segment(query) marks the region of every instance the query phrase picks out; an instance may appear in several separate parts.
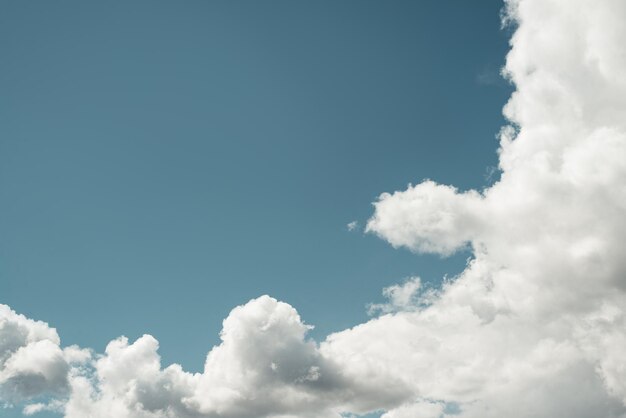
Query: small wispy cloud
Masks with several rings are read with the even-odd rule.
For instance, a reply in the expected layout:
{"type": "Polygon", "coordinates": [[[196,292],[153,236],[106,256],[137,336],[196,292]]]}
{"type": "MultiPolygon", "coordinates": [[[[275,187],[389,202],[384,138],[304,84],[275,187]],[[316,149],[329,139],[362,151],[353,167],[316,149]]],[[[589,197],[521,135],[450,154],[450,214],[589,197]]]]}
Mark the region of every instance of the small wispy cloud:
{"type": "Polygon", "coordinates": [[[485,86],[505,86],[507,83],[504,77],[503,77],[501,69],[491,64],[486,66],[476,74],[475,82],[479,84],[485,86]]]}
{"type": "Polygon", "coordinates": [[[369,304],[367,307],[368,314],[372,316],[378,314],[382,314],[405,311],[414,311],[423,307],[427,306],[436,299],[437,293],[435,289],[425,289],[419,277],[409,277],[402,283],[392,285],[383,289],[382,294],[388,300],[384,303],[376,304],[369,304]]]}

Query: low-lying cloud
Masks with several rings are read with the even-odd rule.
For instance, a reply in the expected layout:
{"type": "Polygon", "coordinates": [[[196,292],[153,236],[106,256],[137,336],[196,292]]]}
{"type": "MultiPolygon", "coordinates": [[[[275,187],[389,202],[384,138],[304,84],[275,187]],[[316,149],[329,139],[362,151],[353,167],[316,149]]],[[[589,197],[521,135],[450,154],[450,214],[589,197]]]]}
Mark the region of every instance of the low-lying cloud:
{"type": "Polygon", "coordinates": [[[54,409],[68,418],[303,417],[339,417],[383,409],[385,418],[594,417],[626,417],[626,252],[626,100],[626,3],[621,0],[508,0],[504,19],[516,26],[504,73],[517,86],[504,111],[512,126],[502,129],[499,154],[500,180],[487,189],[463,191],[428,180],[404,190],[380,195],[366,228],[394,246],[446,256],[467,247],[474,255],[464,272],[438,289],[423,290],[417,277],[385,290],[389,303],[371,306],[380,315],[354,328],[330,335],[319,344],[307,337],[308,327],[293,308],[266,295],[235,308],[224,322],[222,342],[208,353],[203,373],[187,373],[179,365],[161,366],[157,340],[148,334],[130,343],[124,336],[109,343],[103,355],[75,347],[63,347],[55,330],[0,305],[0,399],[7,403],[26,405],[25,414],[54,409]]]}

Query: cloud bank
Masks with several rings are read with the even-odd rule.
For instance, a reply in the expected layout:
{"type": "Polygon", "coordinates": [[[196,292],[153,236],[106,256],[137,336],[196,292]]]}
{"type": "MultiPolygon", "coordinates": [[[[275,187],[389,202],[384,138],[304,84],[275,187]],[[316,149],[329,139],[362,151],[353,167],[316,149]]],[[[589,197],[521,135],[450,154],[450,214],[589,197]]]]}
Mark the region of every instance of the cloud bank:
{"type": "Polygon", "coordinates": [[[290,417],[333,418],[383,409],[385,418],[613,417],[626,417],[626,246],[626,100],[626,3],[621,0],[512,0],[506,3],[505,19],[516,26],[504,72],[517,88],[503,111],[512,125],[502,129],[499,154],[500,181],[485,190],[462,191],[430,181],[380,196],[366,228],[394,246],[446,256],[467,247],[474,255],[464,272],[435,291],[424,292],[417,277],[385,290],[389,303],[373,307],[381,315],[359,326],[331,335],[319,344],[307,338],[308,327],[290,305],[264,295],[234,309],[224,321],[220,344],[208,353],[203,373],[191,374],[177,365],[161,366],[157,340],[148,334],[131,343],[124,336],[109,343],[102,355],[75,347],[62,347],[55,329],[0,306],[0,399],[9,404],[27,403],[23,412],[30,414],[52,408],[68,418],[290,417]]]}

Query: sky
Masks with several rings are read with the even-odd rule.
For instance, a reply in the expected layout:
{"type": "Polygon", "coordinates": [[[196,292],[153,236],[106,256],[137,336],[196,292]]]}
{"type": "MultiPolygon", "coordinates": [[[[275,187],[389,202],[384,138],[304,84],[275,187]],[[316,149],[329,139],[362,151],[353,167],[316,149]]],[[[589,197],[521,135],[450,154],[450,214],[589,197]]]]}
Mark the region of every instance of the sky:
{"type": "Polygon", "coordinates": [[[488,169],[496,165],[497,133],[504,121],[500,111],[512,87],[497,75],[507,49],[507,35],[500,30],[500,2],[482,2],[479,9],[464,2],[283,2],[64,2],[3,2],[0,43],[4,63],[0,71],[0,198],[1,202],[0,291],[2,302],[32,317],[44,318],[58,328],[65,343],[101,348],[121,334],[135,339],[146,332],[159,336],[163,358],[199,371],[207,348],[217,342],[222,320],[233,307],[266,293],[295,304],[318,338],[367,320],[366,304],[381,300],[381,288],[416,274],[434,283],[461,270],[469,254],[448,260],[396,251],[362,230],[378,194],[429,178],[466,188],[483,186],[488,169]],[[360,225],[350,233],[346,225],[354,220],[360,225]],[[193,318],[194,327],[177,326],[193,318]]]}
{"type": "Polygon", "coordinates": [[[626,417],[626,360],[620,349],[626,342],[626,256],[621,240],[626,232],[626,53],[624,49],[626,6],[619,0],[512,0],[471,2],[462,1],[78,2],[4,2],[0,4],[0,234],[0,401],[2,416],[154,418],[333,418],[361,416],[391,418],[626,417]]]}

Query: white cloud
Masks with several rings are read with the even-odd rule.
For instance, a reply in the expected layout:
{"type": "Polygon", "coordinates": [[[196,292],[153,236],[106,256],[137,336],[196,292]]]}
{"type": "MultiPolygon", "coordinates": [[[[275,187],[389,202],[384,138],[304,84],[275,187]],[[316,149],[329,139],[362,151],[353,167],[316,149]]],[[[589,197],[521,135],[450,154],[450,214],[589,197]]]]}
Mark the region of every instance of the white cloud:
{"type": "Polygon", "coordinates": [[[68,382],[67,378],[71,363],[78,363],[85,360],[90,354],[75,347],[69,347],[64,350],[60,348],[60,340],[55,329],[49,327],[46,323],[32,320],[17,314],[5,305],[0,305],[0,398],[10,402],[23,400],[45,395],[60,395],[65,393],[68,388],[68,382]]]}
{"type": "Polygon", "coordinates": [[[35,403],[27,404],[23,409],[23,414],[27,416],[33,415],[45,411],[49,411],[53,412],[62,413],[64,409],[64,402],[60,400],[53,400],[48,403],[39,402],[35,403]]]}
{"type": "Polygon", "coordinates": [[[420,401],[412,404],[407,404],[383,414],[381,418],[439,418],[444,414],[445,406],[442,402],[438,402],[420,401]]]}
{"type": "Polygon", "coordinates": [[[366,232],[374,232],[388,241],[395,247],[404,246],[416,251],[449,255],[473,239],[476,231],[480,229],[482,220],[479,213],[480,195],[474,191],[459,193],[453,187],[436,184],[432,181],[426,181],[415,186],[410,186],[405,192],[383,193],[375,204],[375,215],[367,222],[366,232]]]}
{"type": "MultiPolygon", "coordinates": [[[[626,129],[626,3],[621,0],[513,0],[508,3],[508,18],[518,23],[504,71],[517,87],[504,112],[516,127],[502,130],[500,154],[501,180],[485,190],[460,192],[456,188],[429,181],[380,197],[366,229],[397,247],[446,255],[467,247],[474,255],[464,272],[434,293],[425,295],[417,278],[384,290],[389,302],[378,307],[384,314],[354,328],[330,335],[319,345],[305,337],[309,328],[292,307],[265,295],[233,310],[224,322],[221,344],[209,351],[203,373],[191,374],[174,365],[162,368],[156,339],[147,335],[132,343],[123,337],[111,342],[100,357],[74,347],[62,349],[57,333],[45,323],[32,321],[0,305],[0,395],[7,402],[53,395],[64,401],[66,418],[265,417],[333,417],[379,409],[387,410],[384,418],[458,416],[462,418],[519,417],[626,417],[626,257],[623,239],[626,235],[626,129]],[[445,405],[458,405],[457,411],[447,412],[445,405]]],[[[27,412],[45,408],[35,402],[27,412]]]]}
{"type": "Polygon", "coordinates": [[[306,339],[306,333],[310,327],[305,325],[292,307],[267,296],[263,296],[234,309],[225,321],[221,336],[223,342],[208,353],[204,373],[188,374],[175,364],[162,370],[157,350],[158,342],[147,334],[131,344],[123,337],[109,343],[104,354],[94,363],[95,371],[92,382],[83,375],[71,376],[72,395],[67,405],[66,418],[94,417],[101,418],[113,416],[117,418],[212,417],[338,417],[343,404],[351,404],[354,410],[366,410],[379,405],[385,406],[395,404],[409,393],[394,385],[383,389],[369,382],[354,382],[341,375],[341,368],[331,360],[321,355],[315,342],[306,339]]]}
{"type": "Polygon", "coordinates": [[[410,277],[400,284],[395,284],[391,286],[384,288],[382,292],[383,296],[387,299],[387,302],[382,304],[371,304],[367,307],[371,316],[377,313],[387,313],[403,311],[413,311],[430,304],[438,298],[438,292],[434,289],[424,289],[420,277],[410,277]]]}
{"type": "Polygon", "coordinates": [[[350,368],[356,379],[364,378],[379,368],[394,371],[421,397],[460,403],[462,417],[551,417],[626,416],[626,355],[618,351],[625,341],[626,267],[623,240],[626,232],[626,54],[624,49],[626,4],[615,1],[595,1],[524,0],[510,3],[510,12],[518,24],[505,70],[518,87],[504,111],[517,128],[503,130],[500,154],[501,181],[483,191],[459,192],[453,188],[427,181],[404,191],[381,195],[367,228],[396,246],[404,246],[416,252],[431,252],[448,255],[468,244],[475,258],[455,281],[445,285],[434,303],[417,311],[384,316],[354,329],[331,336],[321,349],[350,368]],[[386,341],[380,346],[366,341],[386,341]]]}

